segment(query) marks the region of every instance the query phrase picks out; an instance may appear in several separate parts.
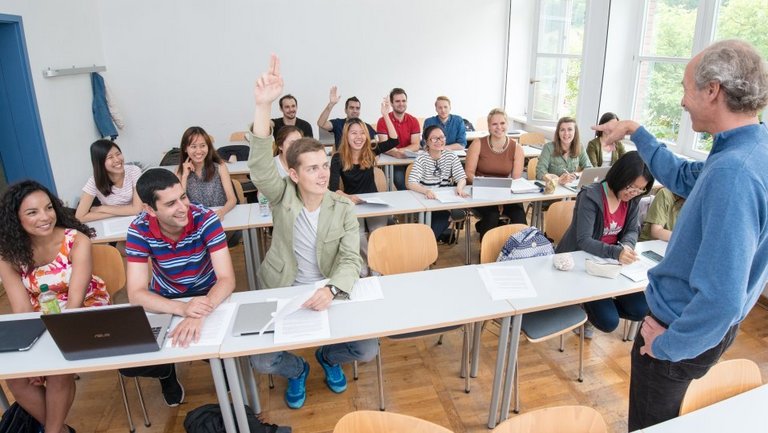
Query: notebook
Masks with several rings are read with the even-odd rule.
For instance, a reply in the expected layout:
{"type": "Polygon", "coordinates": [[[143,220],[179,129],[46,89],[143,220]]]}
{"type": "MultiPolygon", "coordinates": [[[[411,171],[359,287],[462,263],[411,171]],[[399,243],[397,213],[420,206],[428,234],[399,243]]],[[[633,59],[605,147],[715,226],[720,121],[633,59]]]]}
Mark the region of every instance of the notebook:
{"type": "Polygon", "coordinates": [[[591,167],[583,170],[578,179],[566,185],[566,187],[576,192],[580,191],[585,186],[594,183],[602,181],[605,177],[610,167],[591,167]]]}
{"type": "Polygon", "coordinates": [[[0,321],[0,352],[4,352],[25,351],[30,349],[43,333],[45,329],[43,322],[38,318],[26,319],[4,321],[0,321]]]}
{"type": "Polygon", "coordinates": [[[169,313],[147,316],[142,306],[120,306],[115,308],[105,307],[86,308],[61,313],[41,316],[42,320],[65,359],[75,360],[142,353],[156,351],[163,346],[172,317],[169,313]]]}
{"type": "MultiPolygon", "coordinates": [[[[277,309],[277,301],[270,301],[268,302],[257,302],[239,305],[233,326],[233,336],[240,336],[254,334],[258,333],[270,320],[277,309]]],[[[274,332],[274,322],[264,331],[267,332],[274,332]]]]}

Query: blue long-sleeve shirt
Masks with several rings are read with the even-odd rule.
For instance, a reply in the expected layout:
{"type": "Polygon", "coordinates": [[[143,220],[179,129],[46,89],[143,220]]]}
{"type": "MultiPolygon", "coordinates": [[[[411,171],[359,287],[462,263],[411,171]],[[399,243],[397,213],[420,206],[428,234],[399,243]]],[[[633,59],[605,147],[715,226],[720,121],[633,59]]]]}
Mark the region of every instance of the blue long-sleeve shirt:
{"type": "Polygon", "coordinates": [[[458,143],[467,148],[466,129],[463,118],[459,116],[450,114],[445,124],[441,122],[438,116],[430,117],[424,120],[423,128],[425,129],[429,126],[434,125],[438,125],[443,128],[446,139],[446,144],[450,145],[451,144],[458,143]]]}
{"type": "Polygon", "coordinates": [[[706,162],[689,162],[676,156],[641,126],[631,137],[641,155],[655,177],[674,193],[687,198],[669,242],[665,257],[649,274],[646,298],[652,313],[670,327],[653,342],[652,350],[656,358],[675,361],[693,358],[719,343],[729,328],[743,320],[757,300],[768,277],[768,166],[768,130],[761,125],[755,124],[732,129],[715,135],[712,149],[706,162]]]}

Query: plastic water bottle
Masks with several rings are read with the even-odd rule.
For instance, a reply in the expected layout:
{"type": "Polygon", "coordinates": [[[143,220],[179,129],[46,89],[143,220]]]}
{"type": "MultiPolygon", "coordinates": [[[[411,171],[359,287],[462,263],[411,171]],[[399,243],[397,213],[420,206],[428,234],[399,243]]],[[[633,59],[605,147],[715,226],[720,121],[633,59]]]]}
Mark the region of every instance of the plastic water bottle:
{"type": "Polygon", "coordinates": [[[55,292],[49,290],[48,284],[42,284],[40,287],[40,294],[38,298],[39,303],[41,310],[43,314],[48,314],[61,313],[60,306],[55,292]]]}
{"type": "Polygon", "coordinates": [[[270,216],[271,212],[269,206],[269,202],[267,198],[263,195],[261,195],[259,199],[259,206],[260,214],[262,217],[266,217],[270,216]]]}

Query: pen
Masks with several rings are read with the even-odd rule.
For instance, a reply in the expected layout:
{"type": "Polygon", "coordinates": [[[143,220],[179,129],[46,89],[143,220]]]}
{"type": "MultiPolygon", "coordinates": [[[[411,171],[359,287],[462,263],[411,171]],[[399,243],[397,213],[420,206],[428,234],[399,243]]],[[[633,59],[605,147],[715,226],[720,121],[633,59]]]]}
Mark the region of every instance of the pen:
{"type": "Polygon", "coordinates": [[[619,241],[617,241],[617,244],[622,247],[629,250],[633,250],[634,249],[630,246],[619,241]]]}

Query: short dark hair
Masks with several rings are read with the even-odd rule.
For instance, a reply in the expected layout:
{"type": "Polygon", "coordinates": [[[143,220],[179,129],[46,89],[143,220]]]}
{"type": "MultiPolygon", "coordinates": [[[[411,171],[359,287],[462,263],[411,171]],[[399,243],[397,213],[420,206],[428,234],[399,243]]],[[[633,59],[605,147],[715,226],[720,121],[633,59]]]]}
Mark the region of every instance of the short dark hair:
{"type": "Polygon", "coordinates": [[[406,95],[406,100],[408,96],[404,89],[395,87],[391,90],[389,94],[390,103],[393,103],[394,96],[400,94],[406,95]]]}
{"type": "Polygon", "coordinates": [[[289,99],[293,99],[296,104],[298,104],[297,100],[294,96],[290,94],[286,94],[279,99],[279,108],[281,108],[282,110],[283,102],[284,100],[289,99]]]}
{"type": "Polygon", "coordinates": [[[356,102],[360,103],[360,100],[355,96],[351,96],[353,97],[348,98],[345,103],[345,110],[347,109],[350,102],[356,102]]]}
{"type": "MultiPolygon", "coordinates": [[[[602,125],[612,120],[619,120],[618,116],[614,113],[610,112],[606,112],[601,116],[599,120],[598,125],[602,125]]],[[[596,131],[595,136],[596,137],[601,137],[602,135],[602,131],[596,131]]]]}
{"type": "Polygon", "coordinates": [[[289,169],[291,168],[296,169],[299,165],[299,161],[298,159],[301,154],[319,151],[324,151],[325,149],[322,143],[315,139],[308,137],[304,137],[294,142],[290,147],[286,153],[286,160],[289,169]]]}
{"type": "Polygon", "coordinates": [[[141,175],[138,180],[136,186],[137,192],[142,202],[150,206],[152,209],[157,210],[156,204],[157,200],[156,192],[169,188],[181,182],[175,174],[168,170],[161,168],[154,168],[148,170],[141,175]]]}
{"type": "Polygon", "coordinates": [[[654,185],[654,178],[649,169],[637,151],[630,151],[621,156],[610,168],[606,175],[605,180],[608,186],[616,195],[624,189],[631,185],[638,177],[644,177],[647,182],[646,190],[645,194],[637,195],[640,197],[648,193],[654,185]]]}

